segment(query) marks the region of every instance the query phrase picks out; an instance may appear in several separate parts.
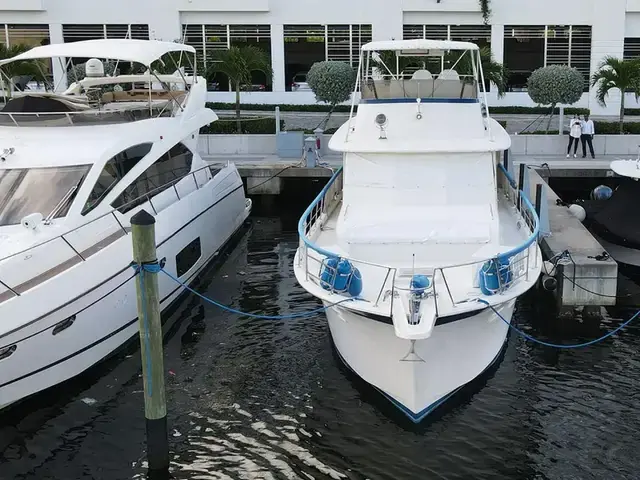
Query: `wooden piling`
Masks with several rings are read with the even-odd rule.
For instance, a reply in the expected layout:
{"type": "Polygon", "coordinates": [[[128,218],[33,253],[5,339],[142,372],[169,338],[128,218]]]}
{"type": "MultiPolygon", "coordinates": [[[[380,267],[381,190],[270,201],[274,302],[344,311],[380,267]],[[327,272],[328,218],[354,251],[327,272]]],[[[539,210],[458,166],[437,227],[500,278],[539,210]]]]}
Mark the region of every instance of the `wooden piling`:
{"type": "MultiPolygon", "coordinates": [[[[144,392],[149,474],[151,478],[163,478],[168,475],[169,459],[167,427],[167,416],[163,358],[163,341],[159,292],[158,287],[158,273],[141,270],[136,278],[136,283],[139,329],[140,334],[144,392]]],[[[143,209],[131,218],[133,251],[133,260],[138,265],[156,262],[155,218],[143,209]]]]}

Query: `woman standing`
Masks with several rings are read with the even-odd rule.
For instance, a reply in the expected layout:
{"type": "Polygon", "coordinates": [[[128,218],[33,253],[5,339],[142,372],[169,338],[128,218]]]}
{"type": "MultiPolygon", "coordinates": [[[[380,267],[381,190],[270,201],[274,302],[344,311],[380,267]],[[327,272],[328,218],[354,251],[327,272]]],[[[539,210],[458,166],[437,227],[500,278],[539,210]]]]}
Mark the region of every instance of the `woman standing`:
{"type": "Polygon", "coordinates": [[[576,159],[577,155],[578,144],[581,137],[582,131],[582,121],[575,114],[570,123],[569,141],[566,158],[569,158],[572,146],[574,146],[573,155],[576,159]]]}

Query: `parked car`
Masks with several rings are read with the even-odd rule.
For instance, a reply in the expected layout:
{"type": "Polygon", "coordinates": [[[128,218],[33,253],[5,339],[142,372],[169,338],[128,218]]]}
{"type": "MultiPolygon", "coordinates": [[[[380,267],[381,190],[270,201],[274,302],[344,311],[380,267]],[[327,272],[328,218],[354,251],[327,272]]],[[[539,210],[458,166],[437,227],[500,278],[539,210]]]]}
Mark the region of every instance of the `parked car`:
{"type": "Polygon", "coordinates": [[[251,85],[243,85],[239,88],[244,91],[265,91],[266,89],[265,85],[259,84],[255,84],[251,85]]]}
{"type": "Polygon", "coordinates": [[[301,72],[296,74],[295,74],[293,78],[291,87],[292,91],[300,91],[311,90],[306,80],[307,72],[301,72]]]}

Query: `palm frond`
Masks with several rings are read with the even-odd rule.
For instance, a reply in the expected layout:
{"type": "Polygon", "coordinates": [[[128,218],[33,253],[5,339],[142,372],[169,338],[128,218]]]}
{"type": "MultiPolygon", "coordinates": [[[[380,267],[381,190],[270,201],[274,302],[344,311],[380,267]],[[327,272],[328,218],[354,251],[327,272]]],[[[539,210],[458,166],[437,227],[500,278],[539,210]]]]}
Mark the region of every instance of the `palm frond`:
{"type": "Polygon", "coordinates": [[[632,60],[628,60],[607,56],[600,63],[596,71],[591,78],[591,86],[596,88],[596,98],[599,103],[604,106],[606,105],[606,98],[611,90],[618,89],[624,94],[624,92],[633,91],[637,99],[640,94],[640,62],[636,59],[632,60]]]}

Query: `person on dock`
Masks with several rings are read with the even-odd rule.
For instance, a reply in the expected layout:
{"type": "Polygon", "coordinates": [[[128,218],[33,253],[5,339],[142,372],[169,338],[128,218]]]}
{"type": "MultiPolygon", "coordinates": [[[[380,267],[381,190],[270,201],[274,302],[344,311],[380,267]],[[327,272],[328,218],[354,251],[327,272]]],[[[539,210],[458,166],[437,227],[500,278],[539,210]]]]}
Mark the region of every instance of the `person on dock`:
{"type": "Polygon", "coordinates": [[[582,123],[578,116],[574,114],[574,118],[570,120],[569,143],[567,149],[567,153],[566,157],[569,158],[572,146],[573,146],[573,158],[577,157],[578,144],[582,134],[582,123]]]}
{"type": "Polygon", "coordinates": [[[588,114],[584,114],[584,119],[581,125],[581,130],[582,152],[583,153],[582,158],[586,158],[586,145],[588,142],[590,152],[593,159],[595,157],[593,145],[593,138],[595,134],[595,129],[593,121],[590,119],[588,114]]]}

